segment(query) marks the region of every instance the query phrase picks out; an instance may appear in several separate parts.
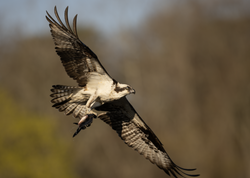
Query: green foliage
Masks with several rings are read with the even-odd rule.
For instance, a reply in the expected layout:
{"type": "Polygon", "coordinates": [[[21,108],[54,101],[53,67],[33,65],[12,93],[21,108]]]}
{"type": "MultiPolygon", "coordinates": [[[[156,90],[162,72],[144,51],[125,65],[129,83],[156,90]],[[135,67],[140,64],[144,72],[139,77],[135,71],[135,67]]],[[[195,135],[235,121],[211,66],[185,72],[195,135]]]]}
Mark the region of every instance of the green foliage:
{"type": "Polygon", "coordinates": [[[75,175],[71,168],[68,152],[69,146],[59,138],[56,132],[57,129],[55,123],[52,118],[46,118],[32,114],[23,110],[15,103],[11,99],[6,93],[1,90],[0,93],[0,123],[1,127],[0,142],[1,145],[0,150],[0,177],[8,178],[12,178],[16,177],[21,178],[53,178],[58,177],[62,178],[71,177],[75,177],[75,175]]]}

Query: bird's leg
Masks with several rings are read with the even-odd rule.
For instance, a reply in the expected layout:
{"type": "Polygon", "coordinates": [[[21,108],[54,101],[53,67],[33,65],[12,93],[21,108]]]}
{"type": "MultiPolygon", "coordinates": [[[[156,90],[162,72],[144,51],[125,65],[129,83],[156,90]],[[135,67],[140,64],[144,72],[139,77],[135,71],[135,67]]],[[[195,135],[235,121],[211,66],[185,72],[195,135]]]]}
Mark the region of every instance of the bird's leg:
{"type": "Polygon", "coordinates": [[[82,130],[86,129],[86,127],[89,127],[93,121],[94,120],[92,119],[97,117],[97,114],[92,111],[91,108],[95,103],[95,102],[98,97],[95,93],[94,95],[91,95],[87,102],[85,106],[86,106],[86,113],[85,113],[86,115],[81,118],[80,119],[78,123],[73,123],[79,126],[78,127],[76,131],[73,136],[74,137],[82,130]]]}
{"type": "Polygon", "coordinates": [[[91,107],[95,104],[95,102],[98,97],[97,95],[91,95],[86,104],[86,106],[88,110],[87,112],[90,112],[91,111],[91,107]]]}

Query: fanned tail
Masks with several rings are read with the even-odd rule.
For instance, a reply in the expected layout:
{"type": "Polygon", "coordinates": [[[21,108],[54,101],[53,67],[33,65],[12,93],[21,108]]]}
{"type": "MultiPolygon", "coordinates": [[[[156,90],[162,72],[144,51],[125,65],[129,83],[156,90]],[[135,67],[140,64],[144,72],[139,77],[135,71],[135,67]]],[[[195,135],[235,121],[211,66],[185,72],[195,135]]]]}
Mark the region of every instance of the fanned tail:
{"type": "Polygon", "coordinates": [[[60,111],[60,112],[64,112],[67,115],[69,115],[73,113],[73,116],[80,119],[81,118],[86,114],[87,109],[85,105],[89,98],[89,95],[86,95],[86,100],[82,100],[81,102],[72,100],[72,98],[71,97],[80,90],[82,90],[82,87],[78,87],[61,85],[53,85],[51,90],[52,94],[50,95],[53,99],[52,98],[51,102],[54,103],[52,107],[54,107],[60,111]]]}

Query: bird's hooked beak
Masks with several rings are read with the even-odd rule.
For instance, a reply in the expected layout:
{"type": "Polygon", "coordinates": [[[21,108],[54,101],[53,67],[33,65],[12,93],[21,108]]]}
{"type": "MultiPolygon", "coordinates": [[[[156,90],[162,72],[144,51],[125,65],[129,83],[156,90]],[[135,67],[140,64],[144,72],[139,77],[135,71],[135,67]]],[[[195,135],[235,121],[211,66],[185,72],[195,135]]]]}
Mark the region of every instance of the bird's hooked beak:
{"type": "Polygon", "coordinates": [[[133,89],[131,89],[130,92],[131,94],[135,94],[137,92],[133,89]]]}

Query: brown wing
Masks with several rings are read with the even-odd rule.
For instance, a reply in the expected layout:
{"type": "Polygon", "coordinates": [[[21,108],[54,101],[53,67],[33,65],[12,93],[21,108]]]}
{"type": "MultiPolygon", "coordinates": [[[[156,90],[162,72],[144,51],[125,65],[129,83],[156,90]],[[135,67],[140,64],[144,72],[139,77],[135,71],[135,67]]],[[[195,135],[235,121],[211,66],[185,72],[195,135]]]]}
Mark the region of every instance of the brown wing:
{"type": "Polygon", "coordinates": [[[178,166],[171,160],[160,141],[153,132],[140,117],[125,97],[124,97],[119,100],[105,104],[95,109],[99,111],[103,111],[98,117],[105,122],[111,126],[118,134],[125,143],[130,147],[137,151],[152,163],[157,165],[161,169],[165,171],[168,175],[172,174],[175,178],[177,174],[181,175],[183,174],[189,176],[199,176],[198,174],[194,175],[185,173],[184,171],[192,171],[196,169],[185,169],[178,166]]]}
{"type": "Polygon", "coordinates": [[[65,19],[66,27],[62,22],[59,16],[55,6],[54,12],[58,22],[53,19],[48,12],[46,18],[50,24],[49,25],[51,29],[51,33],[53,37],[57,54],[59,55],[67,73],[69,76],[78,82],[79,86],[85,86],[87,81],[89,72],[97,72],[103,75],[108,75],[108,74],[99,61],[97,57],[85,44],[81,42],[78,36],[76,27],[77,15],[73,18],[73,31],[69,25],[68,16],[68,6],[65,10],[65,19]]]}

